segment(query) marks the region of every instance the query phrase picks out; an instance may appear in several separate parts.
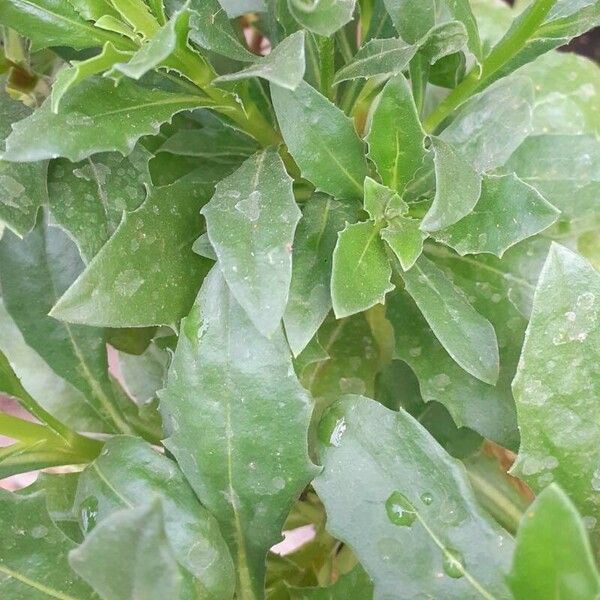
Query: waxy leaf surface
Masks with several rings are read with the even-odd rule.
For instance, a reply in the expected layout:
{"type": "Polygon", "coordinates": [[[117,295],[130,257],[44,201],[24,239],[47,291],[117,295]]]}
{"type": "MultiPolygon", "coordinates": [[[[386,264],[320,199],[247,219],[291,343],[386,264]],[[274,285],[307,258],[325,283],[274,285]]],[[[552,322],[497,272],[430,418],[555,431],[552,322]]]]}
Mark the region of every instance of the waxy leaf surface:
{"type": "Polygon", "coordinates": [[[337,240],[337,236],[347,222],[354,222],[356,210],[346,204],[317,192],[305,205],[302,218],[297,229],[293,247],[292,276],[288,303],[284,315],[285,332],[295,357],[301,352],[315,334],[331,308],[331,296],[330,285],[333,253],[337,240]]]}
{"type": "Polygon", "coordinates": [[[300,168],[303,176],[314,184],[318,189],[339,198],[362,198],[364,177],[368,174],[363,143],[357,135],[352,122],[343,112],[307,83],[303,81],[294,92],[273,85],[271,91],[275,110],[285,143],[300,168]]]}
{"type": "Polygon", "coordinates": [[[331,282],[331,291],[333,308],[337,318],[345,317],[365,310],[378,303],[383,304],[386,293],[393,289],[390,279],[392,271],[383,243],[379,236],[379,227],[372,220],[349,225],[338,234],[338,241],[334,252],[331,282]]]}
{"type": "MultiPolygon", "coordinates": [[[[95,534],[96,528],[102,527],[107,536],[113,524],[113,517],[126,509],[133,509],[132,516],[146,509],[148,501],[154,498],[158,499],[162,508],[161,525],[163,539],[155,548],[163,553],[167,547],[172,548],[174,560],[189,574],[196,578],[195,586],[199,593],[192,598],[230,598],[233,593],[233,567],[229,553],[215,520],[199,502],[175,463],[157,452],[147,443],[138,438],[119,436],[111,439],[105,446],[100,456],[81,473],[78,485],[75,502],[76,513],[80,516],[80,524],[86,536],[91,535],[95,540],[88,543],[102,545],[95,534]]],[[[87,572],[86,579],[92,582],[93,571],[99,571],[88,564],[84,567],[87,572]]],[[[85,559],[89,550],[83,550],[77,553],[78,561],[85,559]]],[[[111,555],[110,544],[101,554],[111,555]]],[[[128,561],[121,556],[122,564],[127,565],[128,561]]],[[[77,569],[83,576],[85,571],[77,569]]]]}
{"type": "Polygon", "coordinates": [[[369,146],[369,156],[375,164],[384,184],[401,193],[422,164],[426,152],[424,147],[425,135],[421,126],[417,110],[412,95],[410,86],[402,74],[388,81],[382,92],[373,115],[370,129],[367,138],[369,146]]]}
{"type": "Polygon", "coordinates": [[[434,161],[436,188],[434,199],[432,204],[422,221],[421,228],[425,231],[433,231],[445,228],[455,223],[470,213],[477,203],[481,192],[481,177],[457,150],[456,148],[439,138],[431,138],[434,155],[434,161]]]}
{"type": "Polygon", "coordinates": [[[48,226],[42,218],[33,230],[22,241],[10,232],[5,232],[0,242],[0,279],[2,287],[4,305],[22,333],[25,340],[51,367],[54,371],[82,392],[89,406],[104,423],[104,430],[113,430],[113,420],[118,417],[112,404],[112,390],[108,374],[104,332],[90,327],[74,326],[57,320],[47,315],[53,305],[78,275],[83,267],[76,248],[67,235],[58,228],[48,226]]]}
{"type": "Polygon", "coordinates": [[[409,44],[398,38],[388,38],[386,39],[372,39],[360,48],[350,62],[336,72],[334,83],[340,83],[347,80],[361,78],[368,78],[380,75],[397,75],[403,71],[418,50],[418,46],[409,44]]]}
{"type": "Polygon", "coordinates": [[[117,34],[97,28],[80,16],[69,0],[6,0],[0,4],[0,23],[14,29],[22,35],[31,38],[33,49],[39,49],[57,46],[68,46],[76,49],[91,48],[101,46],[107,41],[111,41],[118,47],[128,48],[133,46],[132,42],[117,34]]]}
{"type": "Polygon", "coordinates": [[[282,330],[275,331],[269,340],[259,333],[231,294],[219,270],[216,266],[206,279],[190,315],[182,322],[181,333],[165,389],[160,396],[169,434],[165,444],[173,454],[203,505],[215,516],[229,545],[237,568],[238,594],[245,599],[263,598],[265,557],[269,548],[280,539],[281,528],[294,500],[317,472],[307,454],[307,431],[312,408],[309,397],[296,378],[282,330]]]}
{"type": "Polygon", "coordinates": [[[351,20],[355,5],[356,0],[321,0],[316,3],[307,3],[303,0],[287,0],[289,9],[294,18],[305,28],[314,33],[324,36],[330,36],[344,25],[351,20]]]}
{"type": "Polygon", "coordinates": [[[452,247],[461,255],[483,253],[489,253],[501,257],[507,249],[519,242],[546,229],[556,221],[559,211],[550,204],[532,187],[513,174],[504,176],[484,176],[482,180],[481,196],[471,213],[456,223],[447,228],[431,234],[436,240],[452,247]]]}
{"type": "Polygon", "coordinates": [[[526,600],[556,597],[572,600],[585,600],[595,598],[600,592],[600,579],[594,560],[588,537],[588,533],[576,508],[566,494],[555,484],[551,484],[538,497],[525,513],[519,528],[509,581],[515,600],[526,600]]]}
{"type": "Polygon", "coordinates": [[[188,312],[203,278],[212,263],[192,252],[192,244],[201,232],[201,217],[198,211],[212,193],[213,182],[203,181],[191,175],[169,186],[154,189],[142,205],[135,212],[127,213],[115,233],[88,265],[86,269],[54,306],[52,313],[54,317],[65,321],[112,327],[141,327],[153,325],[173,325],[188,312]]]}
{"type": "Polygon", "coordinates": [[[469,303],[463,293],[459,291],[437,266],[424,256],[421,256],[410,270],[402,273],[406,289],[415,301],[436,336],[453,359],[466,371],[483,382],[494,385],[498,377],[499,365],[498,346],[495,332],[490,322],[478,313],[469,303]]]}
{"type": "Polygon", "coordinates": [[[462,465],[448,455],[419,423],[404,411],[394,412],[363,396],[345,396],[329,410],[319,427],[323,471],[313,484],[326,507],[328,531],[351,547],[375,585],[374,599],[401,598],[412,599],[420,595],[448,599],[510,598],[504,580],[512,553],[513,540],[477,505],[462,465]]]}
{"type": "Polygon", "coordinates": [[[171,120],[173,115],[184,110],[196,108],[206,104],[206,100],[200,96],[170,93],[158,89],[150,90],[127,80],[122,81],[116,88],[110,80],[93,78],[84,81],[62,99],[60,113],[52,113],[51,99],[47,99],[42,106],[30,116],[13,125],[13,130],[6,141],[6,151],[3,155],[4,159],[17,162],[28,162],[60,157],[65,157],[72,161],[79,161],[97,152],[118,151],[124,155],[129,154],[140,137],[157,133],[161,124],[171,120]]]}
{"type": "Polygon", "coordinates": [[[234,173],[217,184],[212,200],[201,210],[207,221],[208,236],[218,258],[218,264],[234,296],[247,313],[254,324],[264,335],[269,335],[278,328],[286,306],[292,273],[292,248],[295,229],[301,215],[295,201],[292,189],[292,180],[287,174],[283,163],[276,150],[266,150],[251,157],[234,173]]]}
{"type": "MultiPolygon", "coordinates": [[[[600,486],[597,411],[596,400],[600,393],[597,359],[600,352],[600,328],[597,321],[600,308],[600,275],[585,259],[557,244],[552,244],[539,279],[534,298],[533,309],[513,386],[522,441],[514,471],[537,492],[554,480],[566,491],[583,516],[596,517],[600,486]]],[[[595,540],[598,540],[598,525],[594,529],[595,540]]]]}
{"type": "Polygon", "coordinates": [[[72,572],[68,563],[68,553],[77,546],[54,523],[47,512],[45,496],[42,492],[23,497],[0,489],[0,594],[4,600],[45,600],[52,598],[64,600],[87,599],[94,600],[98,598],[88,586],[72,572]]]}
{"type": "Polygon", "coordinates": [[[216,79],[215,83],[230,81],[236,81],[256,77],[262,78],[285,89],[295,90],[302,80],[305,72],[304,39],[304,33],[300,31],[293,34],[284,40],[278,45],[265,57],[260,59],[254,64],[239,71],[221,76],[216,79]]]}
{"type": "Polygon", "coordinates": [[[124,157],[118,153],[97,154],[78,163],[73,163],[65,159],[57,159],[50,164],[48,176],[48,189],[49,205],[53,216],[57,223],[70,234],[77,244],[83,259],[88,262],[97,254],[104,244],[114,232],[122,219],[123,211],[130,212],[138,208],[145,199],[150,181],[147,164],[150,155],[143,148],[137,147],[130,156],[124,157]]]}

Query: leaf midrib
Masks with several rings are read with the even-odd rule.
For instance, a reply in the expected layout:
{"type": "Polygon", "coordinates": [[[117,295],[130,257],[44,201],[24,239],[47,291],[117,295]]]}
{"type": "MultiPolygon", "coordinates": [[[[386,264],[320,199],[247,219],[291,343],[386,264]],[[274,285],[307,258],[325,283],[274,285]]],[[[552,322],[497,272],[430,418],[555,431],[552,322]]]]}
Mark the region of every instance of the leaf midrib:
{"type": "Polygon", "coordinates": [[[52,598],[59,600],[86,600],[84,599],[68,595],[29,578],[7,567],[0,561],[0,573],[3,573],[12,578],[52,598]]]}

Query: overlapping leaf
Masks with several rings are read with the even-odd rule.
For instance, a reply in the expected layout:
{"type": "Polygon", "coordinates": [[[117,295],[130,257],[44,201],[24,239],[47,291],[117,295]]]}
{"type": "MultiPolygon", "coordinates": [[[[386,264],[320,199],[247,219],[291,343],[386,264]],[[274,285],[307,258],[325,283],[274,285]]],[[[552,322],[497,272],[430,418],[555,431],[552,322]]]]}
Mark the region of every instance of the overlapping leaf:
{"type": "Polygon", "coordinates": [[[182,324],[182,331],[165,390],[160,395],[170,434],[165,443],[176,459],[201,501],[215,516],[231,549],[237,569],[238,593],[243,599],[263,598],[266,551],[280,538],[281,526],[295,498],[317,472],[307,455],[307,432],[311,409],[309,398],[295,376],[286,343],[281,330],[275,331],[269,340],[259,333],[230,293],[219,269],[215,267],[206,279],[196,304],[182,324]]]}

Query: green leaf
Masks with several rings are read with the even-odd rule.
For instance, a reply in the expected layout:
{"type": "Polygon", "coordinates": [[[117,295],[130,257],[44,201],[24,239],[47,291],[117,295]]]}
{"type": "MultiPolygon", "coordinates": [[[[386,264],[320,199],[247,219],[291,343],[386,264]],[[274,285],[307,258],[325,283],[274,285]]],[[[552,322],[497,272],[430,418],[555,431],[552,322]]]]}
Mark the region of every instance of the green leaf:
{"type": "Polygon", "coordinates": [[[287,174],[283,163],[276,150],[265,150],[248,159],[237,171],[217,184],[212,200],[201,210],[206,219],[209,239],[218,257],[218,264],[234,296],[260,332],[268,336],[278,328],[287,302],[292,272],[292,246],[296,227],[301,215],[294,198],[291,179],[287,174]]]}
{"type": "Polygon", "coordinates": [[[0,348],[7,357],[13,369],[30,395],[37,399],[42,406],[59,420],[76,429],[83,431],[98,431],[106,427],[103,417],[91,406],[87,403],[84,394],[66,380],[61,377],[45,362],[41,356],[26,343],[21,332],[6,310],[4,304],[0,301],[0,348]]]}
{"type": "Polygon", "coordinates": [[[367,139],[369,146],[369,156],[375,164],[384,184],[400,193],[413,178],[416,172],[422,164],[426,151],[424,147],[425,136],[412,95],[410,86],[402,74],[389,80],[383,90],[374,111],[367,139]]]}
{"type": "Polygon", "coordinates": [[[334,80],[335,85],[344,81],[360,78],[368,78],[380,75],[396,75],[402,72],[416,53],[418,46],[405,43],[401,38],[389,38],[387,39],[372,39],[362,46],[350,62],[337,71],[334,80]]]}
{"type": "Polygon", "coordinates": [[[130,155],[125,157],[117,153],[97,154],[78,163],[73,163],[65,159],[57,159],[50,164],[48,176],[48,190],[49,204],[53,217],[60,226],[67,231],[77,244],[82,257],[87,263],[95,256],[117,228],[122,218],[123,211],[130,212],[138,208],[145,199],[150,180],[147,163],[150,155],[141,147],[137,147],[130,155]]]}
{"type": "Polygon", "coordinates": [[[352,549],[375,583],[375,598],[398,597],[398,589],[406,598],[421,595],[452,600],[470,598],[507,598],[509,594],[504,582],[512,551],[512,539],[484,513],[475,500],[462,466],[447,454],[418,422],[403,411],[396,413],[385,408],[376,402],[360,396],[344,396],[326,415],[319,427],[323,472],[313,483],[327,510],[328,530],[352,549]]]}
{"type": "MultiPolygon", "coordinates": [[[[0,161],[0,222],[4,223],[18,235],[22,236],[32,229],[35,224],[36,216],[39,206],[47,202],[46,175],[48,165],[46,161],[26,165],[16,164],[0,161]]],[[[3,77],[0,81],[0,136],[3,140],[10,132],[12,123],[24,118],[30,114],[31,110],[21,103],[12,99],[5,90],[6,82],[3,77]]]]}
{"type": "Polygon", "coordinates": [[[431,29],[419,51],[427,60],[430,65],[432,65],[444,57],[460,51],[466,45],[468,38],[465,26],[459,21],[451,21],[441,24],[431,29]]]}
{"type": "Polygon", "coordinates": [[[338,241],[333,254],[331,285],[331,293],[334,312],[337,318],[342,318],[367,309],[379,303],[384,304],[386,293],[394,288],[390,281],[391,267],[382,241],[379,236],[380,227],[370,221],[347,225],[345,229],[338,234],[338,241]]]}
{"type": "MultiPolygon", "coordinates": [[[[535,60],[539,56],[553,49],[566,44],[573,38],[597,26],[600,22],[600,4],[595,0],[559,0],[548,4],[551,8],[543,22],[528,38],[524,43],[514,50],[518,50],[505,65],[497,72],[496,77],[502,77],[523,65],[535,60]]],[[[516,28],[535,10],[540,9],[531,3],[514,20],[505,37],[511,36],[516,28]]]]}
{"type": "Polygon", "coordinates": [[[157,33],[159,29],[159,24],[156,19],[151,13],[148,4],[143,0],[111,0],[112,5],[122,18],[122,20],[129,24],[134,31],[143,39],[148,39],[154,37],[157,33]]]}
{"type": "Polygon", "coordinates": [[[308,84],[303,81],[294,92],[275,86],[271,87],[273,103],[283,137],[290,152],[299,166],[303,176],[314,184],[320,190],[339,198],[362,198],[364,178],[367,172],[363,143],[357,135],[352,122],[344,113],[308,84]]]}
{"type": "Polygon", "coordinates": [[[167,351],[160,348],[153,342],[143,353],[137,356],[121,352],[119,354],[119,365],[123,379],[123,384],[129,395],[141,406],[149,404],[157,396],[157,392],[164,387],[169,361],[169,355],[167,351]]]}
{"type": "Polygon", "coordinates": [[[391,18],[395,27],[401,38],[410,43],[414,43],[422,39],[435,24],[436,16],[436,8],[434,0],[384,0],[385,7],[391,18]]]}
{"type": "Polygon", "coordinates": [[[535,81],[535,95],[533,127],[535,136],[545,133],[562,134],[593,134],[600,135],[600,116],[595,108],[600,90],[600,73],[595,63],[586,58],[570,53],[550,52],[520,70],[520,74],[526,75],[535,81]]]}
{"type": "Polygon", "coordinates": [[[464,25],[467,33],[467,46],[478,64],[481,64],[483,57],[483,50],[481,42],[477,23],[472,11],[471,5],[469,0],[444,0],[443,4],[448,10],[452,17],[464,25]]]}
{"type": "Polygon", "coordinates": [[[80,16],[68,0],[5,0],[0,6],[0,21],[4,25],[16,30],[22,35],[30,38],[34,50],[57,46],[67,46],[77,49],[100,47],[106,42],[112,42],[117,48],[128,49],[132,47],[132,42],[121,36],[95,27],[80,16]]]}
{"type": "Polygon", "coordinates": [[[406,271],[412,267],[421,254],[423,249],[423,243],[427,236],[420,228],[420,223],[418,220],[402,216],[397,216],[389,220],[388,226],[381,230],[381,236],[387,243],[397,257],[403,270],[406,271]]]}
{"type": "Polygon", "coordinates": [[[443,140],[458,150],[465,159],[479,172],[486,172],[503,165],[513,152],[531,132],[532,110],[534,99],[533,84],[529,78],[517,75],[501,80],[463,104],[456,118],[440,135],[443,140]]]}
{"type": "Polygon", "coordinates": [[[215,79],[213,83],[241,80],[254,77],[260,77],[276,85],[289,90],[295,90],[303,79],[305,71],[304,40],[304,31],[299,31],[286,38],[265,57],[259,60],[254,64],[239,71],[221,76],[215,79]]]}
{"type": "MultiPolygon", "coordinates": [[[[173,560],[196,578],[195,584],[199,597],[219,600],[232,597],[233,591],[233,566],[225,543],[215,520],[199,502],[175,463],[157,452],[148,444],[137,438],[121,436],[110,439],[99,457],[80,474],[75,505],[87,541],[79,552],[73,554],[74,567],[89,552],[83,548],[97,545],[97,552],[89,551],[98,560],[112,555],[111,546],[98,541],[113,528],[116,515],[123,514],[124,509],[142,512],[151,498],[159,499],[164,517],[160,544],[147,546],[145,550],[165,552],[166,546],[171,547],[173,560]]],[[[85,578],[96,586],[99,581],[93,580],[86,564],[85,578]]],[[[121,555],[120,562],[131,572],[129,560],[121,555]]],[[[94,571],[105,577],[106,572],[95,567],[94,571]]],[[[83,576],[84,572],[78,565],[76,569],[83,576]]],[[[129,597],[123,594],[119,599],[129,597]]]]}
{"type": "Polygon", "coordinates": [[[53,522],[69,537],[74,541],[78,543],[82,541],[82,537],[74,507],[75,496],[79,473],[68,473],[52,474],[44,472],[40,472],[34,483],[21,490],[21,494],[28,496],[41,491],[45,497],[47,510],[53,522]]]}
{"type": "Polygon", "coordinates": [[[188,37],[190,17],[190,12],[185,9],[177,13],[148,40],[141,47],[133,56],[115,64],[107,75],[119,81],[123,75],[137,80],[153,69],[160,67],[172,68],[180,72],[187,71],[183,62],[189,49],[188,44],[188,37]]]}
{"type": "Polygon", "coordinates": [[[200,285],[211,263],[192,252],[191,246],[202,230],[199,210],[211,193],[214,185],[208,172],[208,180],[202,181],[191,175],[169,186],[153,189],[144,202],[136,211],[126,214],[114,234],[93,259],[82,274],[60,298],[52,309],[52,317],[70,322],[112,327],[142,327],[154,325],[173,325],[188,312],[200,285]]]}
{"type": "Polygon", "coordinates": [[[421,228],[425,231],[434,231],[446,228],[456,223],[470,213],[477,204],[481,194],[482,178],[457,149],[457,147],[449,144],[440,138],[432,137],[431,141],[434,153],[434,162],[436,185],[435,197],[431,206],[422,221],[421,228]]]}
{"type": "Polygon", "coordinates": [[[583,258],[559,245],[553,243],[539,279],[534,298],[533,309],[513,386],[522,441],[514,471],[537,492],[554,480],[568,493],[584,516],[596,518],[600,486],[599,457],[597,441],[596,399],[600,391],[600,381],[597,376],[597,358],[600,346],[600,330],[597,325],[600,294],[600,275],[583,258]]]}
{"type": "Polygon", "coordinates": [[[6,160],[21,162],[37,161],[62,156],[74,162],[79,161],[95,153],[109,151],[118,151],[124,155],[129,154],[140,137],[156,133],[162,123],[169,121],[174,114],[207,104],[207,100],[201,96],[170,93],[157,89],[152,90],[141,87],[128,80],[123,81],[116,88],[110,80],[93,78],[84,81],[62,99],[60,114],[52,113],[51,99],[46,100],[43,105],[30,116],[14,124],[12,132],[6,140],[6,151],[1,157],[6,160]]]}
{"type": "Polygon", "coordinates": [[[390,219],[407,213],[409,208],[398,193],[392,189],[375,181],[371,177],[366,177],[364,181],[364,208],[370,216],[372,220],[377,221],[384,219],[390,219]]]}
{"type": "Polygon", "coordinates": [[[391,295],[387,305],[387,317],[395,329],[395,356],[408,364],[418,378],[420,391],[425,402],[438,402],[446,407],[457,426],[467,426],[484,436],[508,447],[516,447],[518,443],[518,434],[516,434],[516,414],[509,384],[497,387],[485,383],[465,372],[453,359],[438,340],[416,305],[406,292],[400,292],[391,295]]]}
{"type": "Polygon", "coordinates": [[[165,443],[173,454],[201,501],[215,516],[230,547],[237,567],[238,597],[244,600],[263,598],[266,552],[280,537],[281,528],[293,501],[317,472],[307,456],[307,432],[311,409],[309,397],[295,377],[287,345],[281,331],[275,331],[270,339],[263,337],[248,320],[244,311],[232,297],[218,268],[214,268],[206,279],[196,304],[182,324],[182,330],[165,390],[160,395],[162,408],[168,419],[169,436],[165,443]]]}
{"type": "Polygon", "coordinates": [[[432,234],[436,240],[452,247],[460,254],[491,253],[501,258],[505,251],[517,243],[546,229],[558,218],[559,211],[549,203],[532,187],[513,174],[499,177],[484,175],[482,182],[481,196],[473,211],[461,220],[447,228],[432,234]]]}
{"type": "Polygon", "coordinates": [[[160,600],[167,597],[182,600],[192,597],[192,582],[187,579],[183,570],[178,564],[165,534],[163,510],[159,500],[153,500],[143,507],[131,508],[117,512],[98,526],[81,545],[70,553],[69,562],[72,568],[99,593],[104,600],[120,600],[137,596],[149,600],[160,600]]]}
{"type": "Polygon", "coordinates": [[[76,546],[53,522],[47,512],[44,493],[22,496],[0,489],[0,551],[2,558],[0,562],[0,590],[3,600],[44,600],[51,598],[70,600],[81,598],[93,600],[98,598],[89,587],[70,570],[67,558],[69,551],[76,546]]]}
{"type": "Polygon", "coordinates": [[[228,160],[248,157],[255,153],[258,149],[256,142],[248,136],[230,127],[224,126],[220,127],[204,127],[200,129],[179,129],[161,145],[157,152],[167,152],[177,155],[219,160],[228,160]]]}
{"type": "Polygon", "coordinates": [[[294,18],[306,29],[314,33],[324,36],[330,36],[351,20],[354,10],[355,4],[355,0],[320,0],[317,2],[307,2],[304,0],[287,0],[289,9],[294,18]]]}
{"type": "MultiPolygon", "coordinates": [[[[202,48],[209,50],[232,59],[247,62],[253,62],[257,57],[244,46],[229,20],[229,18],[217,0],[190,0],[189,8],[192,12],[190,23],[190,40],[202,48]]],[[[185,3],[180,0],[165,0],[167,12],[171,14],[180,9],[185,3]]]]}
{"type": "Polygon", "coordinates": [[[370,600],[373,596],[373,585],[368,575],[360,565],[356,565],[350,572],[340,576],[336,583],[328,587],[317,587],[289,588],[291,600],[370,600]]]}
{"type": "Polygon", "coordinates": [[[512,570],[509,576],[509,584],[516,600],[529,600],[533,598],[543,598],[560,597],[572,600],[586,600],[594,598],[600,593],[600,579],[595,564],[586,529],[575,507],[565,493],[556,484],[552,484],[541,493],[523,518],[517,537],[512,570]]]}
{"type": "Polygon", "coordinates": [[[306,204],[294,240],[291,283],[288,302],[284,315],[284,320],[286,335],[294,356],[298,356],[318,330],[331,308],[331,296],[330,285],[332,265],[332,256],[336,243],[338,234],[344,227],[346,222],[353,222],[356,218],[356,212],[349,205],[322,194],[314,194],[306,204]]]}
{"type": "Polygon", "coordinates": [[[600,143],[595,135],[540,135],[527,138],[510,158],[504,170],[513,171],[528,184],[534,187],[540,194],[561,211],[557,227],[553,232],[556,235],[576,235],[582,232],[596,230],[600,225],[600,220],[597,208],[597,198],[600,191],[600,143]]]}
{"type": "Polygon", "coordinates": [[[402,273],[406,289],[415,301],[434,333],[451,357],[466,371],[481,381],[494,385],[498,379],[499,363],[497,339],[493,328],[489,321],[476,312],[463,295],[446,277],[443,272],[424,256],[421,256],[410,270],[402,273]]]}
{"type": "Polygon", "coordinates": [[[72,66],[59,72],[52,87],[51,104],[51,111],[58,114],[61,99],[68,90],[82,81],[93,76],[108,70],[116,63],[120,61],[125,61],[131,59],[132,53],[118,50],[112,44],[107,42],[100,53],[86,60],[80,61],[73,61],[72,66]]]}
{"type": "Polygon", "coordinates": [[[48,227],[42,218],[31,233],[21,240],[11,233],[6,231],[0,242],[0,277],[5,307],[21,331],[25,340],[48,364],[58,374],[82,392],[89,407],[103,423],[103,431],[114,431],[114,427],[127,430],[115,406],[108,371],[104,332],[93,328],[69,325],[47,316],[54,303],[80,273],[82,264],[75,246],[63,232],[54,227],[48,227]]]}
{"type": "Polygon", "coordinates": [[[79,14],[85,19],[91,21],[96,21],[102,17],[102,16],[109,15],[116,18],[120,17],[119,12],[114,8],[112,0],[67,0],[79,14]]]}

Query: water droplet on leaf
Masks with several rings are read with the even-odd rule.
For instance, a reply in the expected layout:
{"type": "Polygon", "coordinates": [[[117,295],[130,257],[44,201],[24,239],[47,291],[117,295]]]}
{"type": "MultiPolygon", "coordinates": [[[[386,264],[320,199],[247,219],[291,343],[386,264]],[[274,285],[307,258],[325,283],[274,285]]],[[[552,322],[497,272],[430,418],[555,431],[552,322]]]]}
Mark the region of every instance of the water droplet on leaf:
{"type": "Polygon", "coordinates": [[[417,514],[414,506],[400,491],[394,491],[389,497],[385,504],[386,511],[389,519],[394,525],[401,526],[411,526],[417,518],[417,514]]]}

